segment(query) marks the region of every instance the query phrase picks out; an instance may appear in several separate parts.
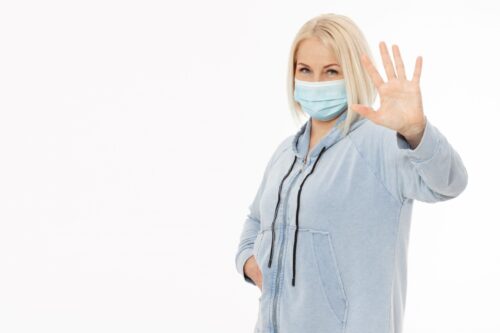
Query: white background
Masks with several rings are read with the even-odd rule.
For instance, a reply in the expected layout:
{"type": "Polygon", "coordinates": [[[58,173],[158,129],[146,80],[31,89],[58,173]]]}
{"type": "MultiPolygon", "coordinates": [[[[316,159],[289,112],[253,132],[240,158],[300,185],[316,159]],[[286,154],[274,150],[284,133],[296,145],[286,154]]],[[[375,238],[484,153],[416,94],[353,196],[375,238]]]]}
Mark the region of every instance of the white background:
{"type": "Polygon", "coordinates": [[[385,77],[378,49],[379,41],[399,44],[408,74],[412,75],[417,55],[423,56],[421,87],[426,115],[461,155],[469,175],[468,187],[457,199],[434,204],[415,202],[410,236],[407,306],[404,325],[405,333],[500,333],[500,235],[498,149],[500,28],[498,2],[492,1],[228,1],[97,1],[2,1],[0,5],[0,333],[29,332],[230,332],[251,333],[257,316],[258,288],[244,282],[233,264],[240,232],[266,163],[279,142],[299,129],[289,114],[285,91],[289,47],[296,32],[306,20],[321,13],[332,12],[349,16],[363,29],[375,56],[380,73],[385,77]]]}

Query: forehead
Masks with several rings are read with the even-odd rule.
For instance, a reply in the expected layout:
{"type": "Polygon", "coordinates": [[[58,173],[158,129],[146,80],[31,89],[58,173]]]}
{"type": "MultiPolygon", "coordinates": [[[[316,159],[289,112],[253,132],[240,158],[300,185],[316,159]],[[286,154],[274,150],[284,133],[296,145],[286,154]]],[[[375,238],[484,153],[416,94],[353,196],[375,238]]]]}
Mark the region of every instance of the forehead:
{"type": "Polygon", "coordinates": [[[296,61],[304,63],[311,66],[327,64],[334,63],[338,63],[337,59],[333,51],[329,48],[324,45],[319,39],[315,38],[311,38],[301,41],[297,49],[296,56],[296,61]]]}

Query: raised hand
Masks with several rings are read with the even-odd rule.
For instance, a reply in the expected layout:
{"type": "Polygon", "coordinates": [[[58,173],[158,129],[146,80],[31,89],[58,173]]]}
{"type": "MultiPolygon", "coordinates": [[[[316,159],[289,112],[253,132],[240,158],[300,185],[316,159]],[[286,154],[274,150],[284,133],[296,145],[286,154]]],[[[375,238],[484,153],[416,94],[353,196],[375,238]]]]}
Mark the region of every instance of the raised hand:
{"type": "Polygon", "coordinates": [[[396,66],[396,73],[386,46],[384,42],[380,42],[379,46],[388,82],[384,82],[377,70],[368,57],[364,54],[361,55],[362,64],[369,74],[377,89],[380,97],[380,108],[376,111],[368,105],[353,104],[352,109],[375,123],[395,130],[405,137],[413,148],[417,145],[423,134],[426,122],[426,118],[423,112],[422,98],[419,84],[420,80],[422,64],[422,56],[417,57],[415,69],[411,81],[406,78],[404,66],[399,49],[397,45],[393,45],[392,48],[396,66]]]}

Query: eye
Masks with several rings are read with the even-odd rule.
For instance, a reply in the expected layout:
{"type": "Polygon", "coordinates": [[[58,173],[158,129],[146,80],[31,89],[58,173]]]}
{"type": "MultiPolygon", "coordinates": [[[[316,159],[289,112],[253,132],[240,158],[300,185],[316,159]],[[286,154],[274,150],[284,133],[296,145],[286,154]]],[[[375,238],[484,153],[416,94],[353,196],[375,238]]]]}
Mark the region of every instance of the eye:
{"type": "MultiPolygon", "coordinates": [[[[300,67],[299,72],[305,73],[309,72],[309,69],[304,67],[302,68],[301,69],[300,67]],[[303,71],[305,70],[306,72],[303,71]]],[[[326,71],[329,72],[334,72],[331,74],[336,74],[340,73],[338,71],[333,69],[329,69],[329,70],[326,71]]]]}

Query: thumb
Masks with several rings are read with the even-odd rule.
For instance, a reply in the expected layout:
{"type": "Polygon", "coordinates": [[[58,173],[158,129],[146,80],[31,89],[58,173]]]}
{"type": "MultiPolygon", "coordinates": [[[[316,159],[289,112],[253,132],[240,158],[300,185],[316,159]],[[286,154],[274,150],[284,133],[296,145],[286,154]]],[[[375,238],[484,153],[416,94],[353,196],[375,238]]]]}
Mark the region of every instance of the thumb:
{"type": "Polygon", "coordinates": [[[364,117],[374,122],[377,115],[377,112],[374,111],[373,108],[370,107],[365,105],[357,104],[352,104],[351,109],[359,114],[364,117]]]}

